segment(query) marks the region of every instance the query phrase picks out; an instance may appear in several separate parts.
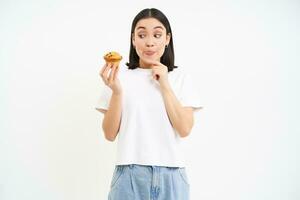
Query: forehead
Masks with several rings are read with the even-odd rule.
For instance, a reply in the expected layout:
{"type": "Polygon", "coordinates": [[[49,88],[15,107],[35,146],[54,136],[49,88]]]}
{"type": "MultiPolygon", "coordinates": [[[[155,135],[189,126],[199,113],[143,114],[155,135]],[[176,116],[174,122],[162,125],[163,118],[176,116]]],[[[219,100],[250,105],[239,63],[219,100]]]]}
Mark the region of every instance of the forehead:
{"type": "Polygon", "coordinates": [[[147,19],[143,19],[139,20],[137,24],[136,25],[135,29],[136,31],[139,30],[151,30],[155,29],[160,30],[165,30],[165,28],[164,26],[161,22],[154,18],[145,18],[147,19]]]}

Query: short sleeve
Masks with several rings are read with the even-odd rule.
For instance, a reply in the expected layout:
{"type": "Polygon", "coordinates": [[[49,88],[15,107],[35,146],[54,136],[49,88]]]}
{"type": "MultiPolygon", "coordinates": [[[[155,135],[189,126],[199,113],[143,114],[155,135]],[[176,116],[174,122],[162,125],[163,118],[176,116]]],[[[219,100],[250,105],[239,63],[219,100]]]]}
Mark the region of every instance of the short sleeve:
{"type": "Polygon", "coordinates": [[[112,91],[108,86],[104,85],[102,85],[102,87],[100,89],[100,93],[97,100],[95,105],[95,109],[101,109],[108,110],[109,105],[112,93],[112,91]]]}
{"type": "Polygon", "coordinates": [[[181,83],[179,95],[179,100],[182,106],[185,107],[193,107],[194,109],[194,111],[198,111],[203,108],[202,101],[200,97],[200,92],[195,83],[192,76],[188,73],[184,73],[183,76],[181,83]]]}

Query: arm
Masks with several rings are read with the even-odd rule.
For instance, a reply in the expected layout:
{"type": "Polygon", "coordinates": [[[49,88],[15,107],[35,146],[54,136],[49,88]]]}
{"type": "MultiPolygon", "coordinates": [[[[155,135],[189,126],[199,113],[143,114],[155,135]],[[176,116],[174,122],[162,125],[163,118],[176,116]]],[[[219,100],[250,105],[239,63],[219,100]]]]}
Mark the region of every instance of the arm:
{"type": "Polygon", "coordinates": [[[109,107],[107,111],[108,112],[105,112],[102,124],[102,128],[104,132],[105,136],[106,139],[110,141],[114,141],[118,133],[120,126],[121,121],[122,105],[121,101],[122,97],[122,94],[120,93],[114,93],[113,91],[110,101],[109,107]]]}
{"type": "Polygon", "coordinates": [[[172,125],[177,131],[181,137],[185,137],[188,136],[193,126],[194,119],[193,118],[193,108],[191,107],[182,107],[179,101],[176,97],[169,84],[167,80],[164,84],[162,84],[161,90],[167,112],[168,115],[172,125]]]}
{"type": "Polygon", "coordinates": [[[104,116],[102,124],[102,128],[104,132],[105,138],[110,141],[114,141],[118,133],[120,126],[121,119],[122,105],[122,91],[120,82],[117,76],[119,70],[118,63],[114,63],[106,62],[106,63],[102,68],[100,72],[100,75],[103,81],[112,91],[108,108],[106,112],[104,110],[98,109],[100,112],[104,113],[104,116]],[[108,74],[109,70],[110,72],[108,76],[108,74]]]}

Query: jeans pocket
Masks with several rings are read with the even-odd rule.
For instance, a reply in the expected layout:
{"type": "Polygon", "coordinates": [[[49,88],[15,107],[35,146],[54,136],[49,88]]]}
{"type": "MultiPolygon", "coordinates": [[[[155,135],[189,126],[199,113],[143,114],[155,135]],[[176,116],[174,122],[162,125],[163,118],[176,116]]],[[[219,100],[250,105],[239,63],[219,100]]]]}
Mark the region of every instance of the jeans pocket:
{"type": "Polygon", "coordinates": [[[120,166],[116,166],[114,170],[114,172],[112,178],[110,187],[112,188],[117,185],[118,181],[119,183],[120,178],[124,172],[124,167],[120,166]]]}
{"type": "Polygon", "coordinates": [[[189,186],[189,184],[190,186],[189,181],[185,168],[180,168],[178,169],[180,176],[185,184],[189,186]]]}

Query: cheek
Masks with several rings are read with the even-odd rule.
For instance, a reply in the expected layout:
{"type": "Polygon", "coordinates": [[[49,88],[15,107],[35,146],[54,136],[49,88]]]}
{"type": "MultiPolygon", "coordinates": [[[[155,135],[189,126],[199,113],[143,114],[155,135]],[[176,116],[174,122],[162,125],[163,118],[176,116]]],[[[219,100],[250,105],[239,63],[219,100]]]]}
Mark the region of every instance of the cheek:
{"type": "Polygon", "coordinates": [[[135,45],[135,49],[138,55],[139,55],[139,52],[141,52],[141,48],[142,46],[141,41],[140,41],[136,39],[135,42],[134,47],[135,45]]]}
{"type": "Polygon", "coordinates": [[[136,49],[135,49],[137,54],[139,57],[143,57],[143,53],[142,55],[143,50],[137,46],[136,45],[136,49]]]}
{"type": "Polygon", "coordinates": [[[142,47],[144,44],[144,40],[138,37],[135,37],[135,42],[136,46],[142,47]]]}
{"type": "Polygon", "coordinates": [[[135,45],[137,53],[142,52],[142,50],[144,46],[143,42],[141,41],[136,41],[136,45],[135,45]]]}
{"type": "Polygon", "coordinates": [[[159,48],[159,55],[162,56],[163,55],[165,50],[165,46],[163,45],[162,44],[159,48]]]}

